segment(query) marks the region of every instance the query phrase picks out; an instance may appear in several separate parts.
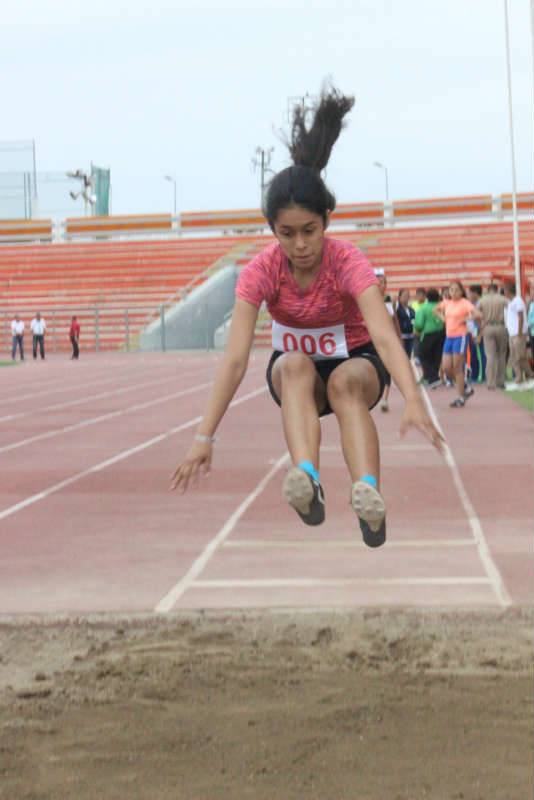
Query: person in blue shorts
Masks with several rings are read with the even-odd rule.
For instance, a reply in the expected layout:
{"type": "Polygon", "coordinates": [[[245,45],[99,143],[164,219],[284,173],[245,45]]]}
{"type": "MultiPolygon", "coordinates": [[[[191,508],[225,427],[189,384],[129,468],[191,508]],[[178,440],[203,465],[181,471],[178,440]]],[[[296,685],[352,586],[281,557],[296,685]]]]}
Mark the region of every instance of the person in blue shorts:
{"type": "Polygon", "coordinates": [[[463,407],[467,399],[474,394],[474,389],[470,387],[466,389],[465,380],[465,357],[468,339],[467,322],[470,318],[480,322],[481,314],[466,297],[464,288],[460,281],[451,281],[449,289],[450,299],[441,301],[434,310],[434,314],[440,318],[445,323],[446,335],[443,351],[442,366],[447,377],[454,381],[457,391],[457,397],[450,405],[454,408],[463,407]]]}

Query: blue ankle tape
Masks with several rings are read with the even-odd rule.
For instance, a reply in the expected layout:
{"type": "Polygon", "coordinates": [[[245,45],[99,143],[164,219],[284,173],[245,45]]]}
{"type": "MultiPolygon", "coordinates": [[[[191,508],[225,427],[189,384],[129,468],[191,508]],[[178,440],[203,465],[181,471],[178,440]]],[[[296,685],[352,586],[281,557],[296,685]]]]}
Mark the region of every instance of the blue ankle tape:
{"type": "Polygon", "coordinates": [[[369,484],[374,488],[376,489],[377,487],[377,480],[374,476],[370,475],[365,475],[360,478],[360,480],[369,484]]]}
{"type": "Polygon", "coordinates": [[[307,473],[318,483],[320,482],[319,473],[315,468],[311,461],[304,461],[297,464],[298,468],[302,469],[307,473]]]}

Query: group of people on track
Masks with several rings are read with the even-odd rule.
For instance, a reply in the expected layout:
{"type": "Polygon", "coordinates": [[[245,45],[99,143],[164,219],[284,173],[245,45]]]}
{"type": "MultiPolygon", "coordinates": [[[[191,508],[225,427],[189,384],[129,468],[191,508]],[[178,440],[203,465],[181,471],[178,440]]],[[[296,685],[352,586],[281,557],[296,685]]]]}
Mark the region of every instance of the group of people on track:
{"type": "Polygon", "coordinates": [[[416,290],[416,301],[410,304],[410,291],[404,288],[399,294],[395,307],[398,333],[402,338],[408,355],[414,354],[414,361],[422,368],[422,382],[433,389],[443,384],[457,387],[457,397],[450,403],[453,408],[463,407],[467,399],[474,394],[473,385],[485,383],[488,390],[532,388],[533,373],[530,364],[534,350],[534,297],[528,305],[516,293],[515,284],[507,282],[501,290],[492,282],[485,293],[479,284],[470,285],[466,292],[461,281],[454,280],[439,292],[436,288],[416,290]],[[513,382],[506,382],[506,368],[509,363],[513,378],[513,382]],[[530,360],[528,356],[527,344],[530,336],[530,360]]]}
{"type": "MultiPolygon", "coordinates": [[[[41,360],[45,360],[45,337],[47,329],[46,321],[39,311],[36,313],[30,324],[30,329],[32,336],[32,349],[33,359],[36,360],[39,352],[41,360]]],[[[12,342],[11,357],[14,362],[18,353],[21,361],[25,360],[24,338],[25,336],[25,324],[18,313],[16,313],[11,323],[11,332],[12,342]]],[[[72,352],[71,359],[76,360],[79,358],[80,324],[76,316],[72,316],[68,335],[71,344],[72,352]]]]}

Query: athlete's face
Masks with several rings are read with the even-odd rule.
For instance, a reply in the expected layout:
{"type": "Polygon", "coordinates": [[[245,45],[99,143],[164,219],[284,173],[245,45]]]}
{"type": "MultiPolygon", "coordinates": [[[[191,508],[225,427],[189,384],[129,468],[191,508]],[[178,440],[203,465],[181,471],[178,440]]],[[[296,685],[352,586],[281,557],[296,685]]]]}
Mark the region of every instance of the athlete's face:
{"type": "Polygon", "coordinates": [[[458,300],[462,298],[462,291],[460,287],[457,283],[451,283],[449,287],[449,292],[451,300],[458,300]]]}
{"type": "Polygon", "coordinates": [[[313,212],[299,206],[279,210],[274,227],[274,232],[284,252],[294,269],[301,271],[311,271],[318,267],[321,261],[324,241],[325,227],[322,217],[313,212]]]}

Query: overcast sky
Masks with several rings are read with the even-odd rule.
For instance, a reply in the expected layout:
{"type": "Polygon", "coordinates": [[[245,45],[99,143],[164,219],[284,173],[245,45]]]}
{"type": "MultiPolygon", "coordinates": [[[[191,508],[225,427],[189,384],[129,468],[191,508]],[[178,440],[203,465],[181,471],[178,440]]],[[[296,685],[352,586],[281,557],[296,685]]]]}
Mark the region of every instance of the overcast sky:
{"type": "MultiPolygon", "coordinates": [[[[162,179],[167,172],[177,176],[178,210],[258,207],[260,177],[252,172],[251,161],[256,146],[274,147],[272,167],[286,167],[289,158],[275,131],[287,128],[287,98],[317,93],[327,75],[343,92],[356,95],[356,105],[334,151],[326,178],[341,203],[385,199],[384,173],[372,164],[377,160],[387,165],[392,199],[511,191],[511,177],[508,121],[503,0],[383,0],[319,1],[173,2],[161,0],[18,0],[3,7],[0,35],[0,63],[3,71],[1,140],[36,139],[38,171],[61,171],[94,164],[111,167],[114,213],[172,211],[172,185],[162,179]]],[[[518,188],[527,191],[533,187],[533,81],[530,0],[510,0],[514,113],[518,188]]],[[[16,166],[2,155],[0,171],[16,166]]]]}

